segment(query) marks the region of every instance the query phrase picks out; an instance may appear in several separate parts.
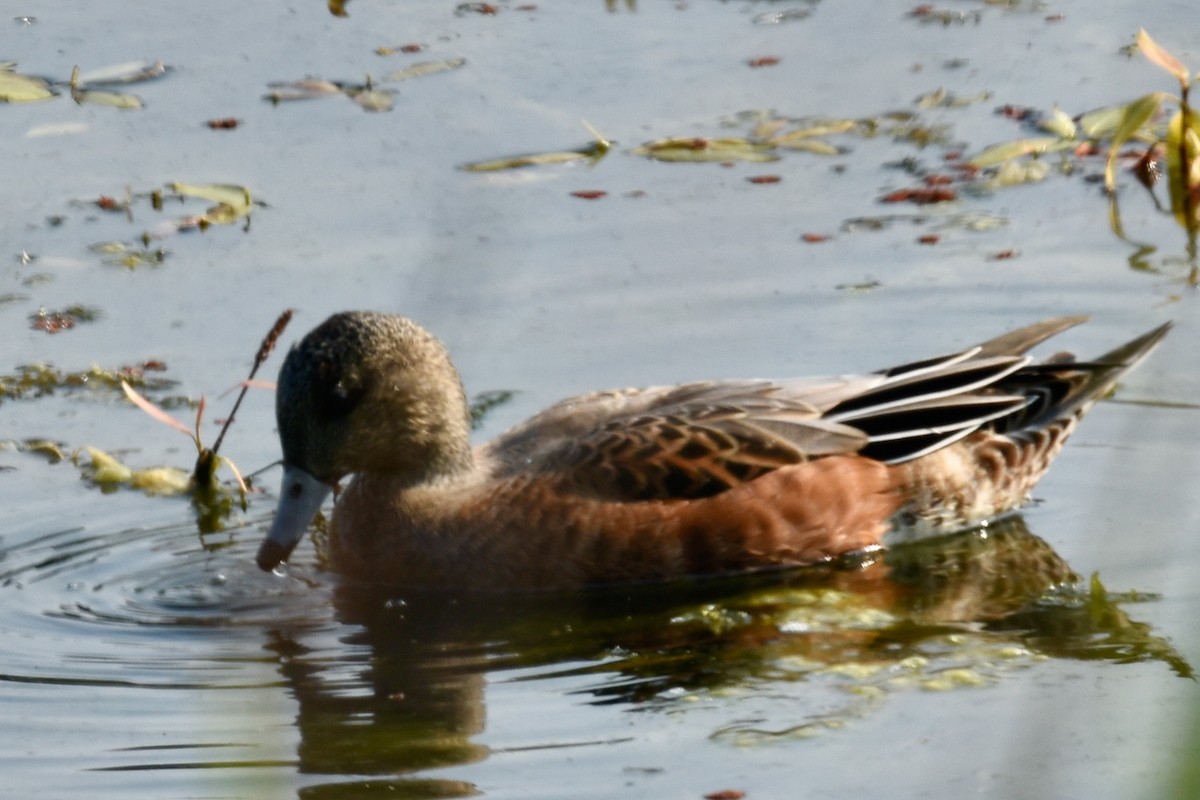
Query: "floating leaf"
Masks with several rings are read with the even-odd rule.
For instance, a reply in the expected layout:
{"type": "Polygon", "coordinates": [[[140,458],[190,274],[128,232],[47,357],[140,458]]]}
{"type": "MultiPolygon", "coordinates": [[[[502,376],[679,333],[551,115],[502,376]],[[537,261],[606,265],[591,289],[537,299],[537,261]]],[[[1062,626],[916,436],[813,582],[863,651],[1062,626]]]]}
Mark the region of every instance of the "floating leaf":
{"type": "Polygon", "coordinates": [[[918,109],[927,110],[938,106],[945,100],[947,93],[943,87],[939,87],[938,89],[920,96],[914,101],[918,109]]]}
{"type": "Polygon", "coordinates": [[[1048,175],[1050,166],[1047,162],[1039,160],[1021,163],[1014,161],[1010,161],[1003,164],[992,178],[988,181],[988,185],[995,188],[1008,187],[1041,181],[1048,175]]]}
{"type": "Polygon", "coordinates": [[[1042,119],[1039,123],[1040,128],[1065,139],[1074,139],[1077,132],[1076,124],[1072,118],[1055,105],[1050,115],[1042,119]]]}
{"type": "Polygon", "coordinates": [[[460,168],[466,171],[479,172],[488,172],[515,169],[521,167],[582,162],[598,163],[611,149],[612,143],[597,134],[597,140],[578,149],[572,150],[518,155],[485,161],[464,164],[460,168]]]}
{"type": "Polygon", "coordinates": [[[218,205],[206,211],[202,218],[195,220],[196,224],[202,225],[206,222],[216,224],[227,224],[236,220],[249,213],[252,206],[252,198],[249,190],[244,186],[228,184],[213,184],[195,185],[178,182],[169,184],[170,189],[177,194],[216,202],[218,205]]]}
{"type": "Polygon", "coordinates": [[[37,138],[51,136],[70,135],[83,133],[87,131],[89,127],[88,123],[78,122],[64,122],[39,125],[29,129],[24,135],[25,138],[37,138]]]}
{"type": "Polygon", "coordinates": [[[972,165],[979,168],[995,166],[1028,155],[1039,155],[1049,152],[1057,146],[1061,147],[1062,140],[1056,137],[1037,137],[1012,141],[989,147],[968,161],[972,165]]]}
{"type": "Polygon", "coordinates": [[[834,156],[843,154],[845,150],[823,140],[807,138],[773,142],[771,143],[787,149],[812,153],[819,155],[834,156]]]}
{"type": "Polygon", "coordinates": [[[342,87],[330,81],[311,79],[292,82],[275,82],[268,85],[272,90],[264,98],[274,103],[311,99],[341,93],[342,87]]]}
{"type": "Polygon", "coordinates": [[[756,131],[756,138],[770,139],[770,143],[777,146],[789,146],[792,141],[803,139],[842,134],[852,131],[857,124],[857,120],[846,119],[820,122],[800,128],[775,137],[772,133],[763,133],[756,131]]]}
{"type": "Polygon", "coordinates": [[[108,453],[90,446],[85,448],[91,463],[85,467],[85,476],[105,492],[114,491],[122,486],[128,486],[152,495],[174,495],[184,493],[191,489],[191,480],[188,473],[171,467],[160,467],[143,470],[133,470],[108,453]]]}
{"type": "Polygon", "coordinates": [[[72,97],[77,104],[88,103],[130,110],[143,108],[143,104],[140,98],[134,95],[114,92],[72,89],[72,97]]]}
{"type": "Polygon", "coordinates": [[[156,79],[165,75],[167,68],[160,59],[153,62],[142,60],[123,63],[93,70],[80,74],[76,78],[76,88],[102,84],[107,85],[136,83],[156,79]]]}
{"type": "Polygon", "coordinates": [[[1137,44],[1138,48],[1148,60],[1170,73],[1179,81],[1181,86],[1185,88],[1188,84],[1189,70],[1178,59],[1155,42],[1144,29],[1139,29],[1137,36],[1137,44]]]}
{"type": "Polygon", "coordinates": [[[1196,230],[1200,221],[1200,138],[1195,112],[1189,114],[1188,126],[1184,126],[1184,114],[1181,110],[1175,114],[1168,124],[1166,143],[1166,169],[1170,194],[1172,212],[1180,224],[1189,231],[1196,230]]]}
{"type": "Polygon", "coordinates": [[[415,53],[426,49],[426,45],[418,43],[411,43],[403,45],[377,47],[374,51],[378,56],[389,56],[398,53],[415,53]]]}
{"type": "Polygon", "coordinates": [[[93,481],[103,487],[109,485],[114,487],[127,483],[131,477],[132,471],[114,457],[103,451],[90,447],[85,447],[91,461],[88,477],[93,481]]]}
{"type": "Polygon", "coordinates": [[[1105,171],[1105,186],[1109,192],[1115,191],[1115,167],[1120,148],[1142,128],[1157,112],[1163,100],[1170,96],[1166,93],[1156,92],[1144,96],[1124,107],[1116,130],[1113,135],[1105,171]]]}
{"type": "Polygon", "coordinates": [[[379,112],[391,110],[394,104],[395,90],[365,88],[360,90],[349,92],[353,101],[365,110],[379,112]]]}
{"type": "Polygon", "coordinates": [[[1113,136],[1118,128],[1126,106],[1118,105],[1097,109],[1086,113],[1080,116],[1077,121],[1078,128],[1085,138],[1099,140],[1109,139],[1113,136]]]}
{"type": "Polygon", "coordinates": [[[56,94],[49,88],[49,84],[41,78],[20,74],[8,69],[0,69],[0,102],[33,102],[53,98],[56,94]]]}
{"type": "Polygon", "coordinates": [[[657,160],[672,162],[713,162],[736,161],[766,162],[779,160],[779,156],[773,152],[771,145],[740,138],[720,138],[716,139],[677,137],[653,141],[632,150],[634,154],[647,156],[657,160]]]}
{"type": "Polygon", "coordinates": [[[382,80],[388,82],[397,82],[440,72],[458,69],[466,64],[466,58],[456,58],[438,61],[421,62],[393,72],[382,80]]]}

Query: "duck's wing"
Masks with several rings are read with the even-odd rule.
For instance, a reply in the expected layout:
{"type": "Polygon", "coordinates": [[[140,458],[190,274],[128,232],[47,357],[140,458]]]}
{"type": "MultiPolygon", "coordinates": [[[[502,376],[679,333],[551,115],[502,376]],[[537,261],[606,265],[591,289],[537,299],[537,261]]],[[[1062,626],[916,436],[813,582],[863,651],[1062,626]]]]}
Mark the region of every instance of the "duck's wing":
{"type": "Polygon", "coordinates": [[[753,380],[694,383],[675,387],[603,392],[563,401],[497,440],[484,451],[498,473],[554,475],[563,487],[586,495],[620,501],[686,499],[712,496],[777,469],[826,456],[857,453],[888,462],[908,460],[962,438],[987,423],[1025,407],[1026,397],[993,391],[991,387],[1029,362],[1023,355],[981,356],[979,347],[870,374],[784,381],[753,380]]]}

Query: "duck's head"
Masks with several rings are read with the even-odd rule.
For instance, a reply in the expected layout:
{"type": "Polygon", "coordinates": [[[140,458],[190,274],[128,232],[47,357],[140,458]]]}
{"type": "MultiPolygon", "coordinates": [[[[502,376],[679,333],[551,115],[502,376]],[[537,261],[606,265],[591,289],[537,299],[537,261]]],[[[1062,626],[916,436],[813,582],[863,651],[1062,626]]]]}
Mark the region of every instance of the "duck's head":
{"type": "Polygon", "coordinates": [[[460,378],[441,343],[418,325],[403,317],[367,312],[344,312],[330,317],[291,349],[282,366],[277,384],[276,414],[283,455],[283,482],[276,518],[258,553],[257,562],[263,570],[272,570],[291,553],[335,482],[350,473],[365,472],[389,475],[398,486],[415,485],[470,469],[469,416],[460,378]]]}

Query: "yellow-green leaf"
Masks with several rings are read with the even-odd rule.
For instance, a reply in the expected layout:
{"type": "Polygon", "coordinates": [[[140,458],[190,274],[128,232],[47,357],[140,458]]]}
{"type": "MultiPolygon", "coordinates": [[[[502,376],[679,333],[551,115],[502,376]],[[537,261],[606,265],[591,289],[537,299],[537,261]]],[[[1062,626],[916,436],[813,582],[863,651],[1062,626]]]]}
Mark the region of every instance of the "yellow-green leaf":
{"type": "Polygon", "coordinates": [[[1085,138],[1095,140],[1102,140],[1107,139],[1114,135],[1120,123],[1125,107],[1121,105],[1116,105],[1093,110],[1082,115],[1078,121],[1078,128],[1085,138]]]}
{"type": "Polygon", "coordinates": [[[1154,116],[1164,98],[1170,96],[1162,92],[1156,92],[1144,96],[1126,106],[1122,112],[1117,128],[1113,135],[1105,170],[1105,186],[1110,193],[1115,190],[1115,167],[1120,148],[1154,116]]]}
{"type": "Polygon", "coordinates": [[[333,82],[315,79],[290,82],[276,82],[268,85],[272,90],[264,98],[274,103],[310,99],[340,93],[343,89],[333,82]]]}
{"type": "Polygon", "coordinates": [[[142,61],[134,61],[93,70],[85,73],[73,75],[73,85],[77,87],[101,84],[127,84],[152,80],[163,76],[168,69],[162,61],[158,60],[154,62],[142,61]]]}
{"type": "Polygon", "coordinates": [[[467,63],[464,57],[440,61],[420,62],[409,67],[393,72],[383,79],[387,82],[396,82],[431,74],[460,68],[467,63]]]}
{"type": "Polygon", "coordinates": [[[1023,162],[1009,161],[1003,164],[989,182],[990,186],[997,188],[1007,187],[1042,181],[1047,175],[1051,166],[1045,161],[1037,161],[1023,162]]]}
{"type": "Polygon", "coordinates": [[[252,200],[250,191],[244,186],[228,184],[207,184],[197,185],[178,182],[174,182],[168,185],[172,191],[180,195],[207,200],[236,209],[249,210],[252,200]]]}
{"type": "Polygon", "coordinates": [[[173,467],[164,466],[139,470],[132,470],[128,482],[131,487],[142,491],[149,495],[156,496],[167,496],[181,494],[191,490],[191,475],[183,470],[173,467]]]}
{"type": "Polygon", "coordinates": [[[104,91],[72,89],[72,98],[79,104],[87,103],[101,105],[130,110],[143,108],[143,103],[139,97],[129,94],[104,91]]]}
{"type": "Polygon", "coordinates": [[[1028,155],[1040,155],[1055,149],[1061,149],[1063,139],[1055,137],[1035,137],[1006,142],[986,148],[970,160],[970,164],[979,168],[992,167],[1028,155]]]}
{"type": "Polygon", "coordinates": [[[650,142],[632,150],[634,154],[647,156],[657,160],[672,162],[712,162],[735,161],[765,162],[778,160],[779,156],[772,151],[772,147],[768,144],[759,143],[740,138],[723,138],[715,139],[684,137],[674,137],[650,142]]]}
{"type": "Polygon", "coordinates": [[[8,70],[0,69],[0,102],[31,102],[48,99],[55,96],[46,81],[35,77],[24,75],[8,70]]]}
{"type": "Polygon", "coordinates": [[[1155,42],[1144,29],[1140,29],[1137,36],[1137,44],[1139,49],[1148,60],[1170,73],[1184,86],[1188,85],[1189,73],[1187,67],[1174,56],[1155,42]]]}
{"type": "Polygon", "coordinates": [[[1200,203],[1195,202],[1198,194],[1200,175],[1200,131],[1195,113],[1190,114],[1189,125],[1185,128],[1183,122],[1183,111],[1175,113],[1169,123],[1166,141],[1166,171],[1170,195],[1172,212],[1180,224],[1188,230],[1194,230],[1200,222],[1200,203]],[[1187,162],[1186,169],[1184,163],[1185,158],[1187,162]]]}
{"type": "Polygon", "coordinates": [[[507,170],[530,166],[565,164],[584,161],[597,162],[609,151],[609,143],[604,142],[602,147],[597,143],[579,150],[557,151],[542,153],[525,154],[465,164],[459,167],[465,171],[478,172],[487,172],[507,170]]]}
{"type": "Polygon", "coordinates": [[[396,92],[392,90],[364,89],[350,94],[355,103],[367,111],[388,111],[392,109],[396,92]]]}
{"type": "Polygon", "coordinates": [[[1072,118],[1055,105],[1050,115],[1039,122],[1039,128],[1065,139],[1074,139],[1076,135],[1076,125],[1072,118]]]}
{"type": "Polygon", "coordinates": [[[786,149],[802,151],[820,155],[832,156],[842,154],[842,149],[824,140],[808,138],[792,139],[785,141],[777,140],[771,143],[786,149]]]}
{"type": "Polygon", "coordinates": [[[115,487],[128,482],[132,474],[131,470],[115,458],[104,451],[89,446],[85,447],[90,459],[89,478],[102,487],[115,487]]]}
{"type": "Polygon", "coordinates": [[[853,130],[857,122],[851,119],[844,119],[813,124],[776,136],[770,135],[766,136],[760,134],[758,138],[770,138],[772,144],[786,147],[793,141],[802,139],[841,134],[853,130]]]}

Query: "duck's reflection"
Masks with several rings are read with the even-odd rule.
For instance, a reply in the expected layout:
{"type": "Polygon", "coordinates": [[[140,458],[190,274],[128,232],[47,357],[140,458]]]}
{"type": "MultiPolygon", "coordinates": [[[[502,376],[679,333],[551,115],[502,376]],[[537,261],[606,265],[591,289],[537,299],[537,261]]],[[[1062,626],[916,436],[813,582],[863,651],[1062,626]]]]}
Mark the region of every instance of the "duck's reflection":
{"type": "Polygon", "coordinates": [[[489,672],[524,668],[536,677],[572,674],[595,703],[654,703],[681,691],[698,692],[784,680],[805,680],[825,668],[866,675],[949,648],[959,665],[985,660],[1001,646],[1031,655],[1118,661],[1159,659],[1181,676],[1191,677],[1191,667],[1145,625],[1131,620],[1096,581],[1085,582],[1016,515],[986,529],[890,551],[873,561],[750,578],[574,594],[525,596],[402,595],[376,587],[342,584],[334,594],[341,626],[335,641],[319,644],[314,636],[278,633],[271,646],[280,656],[281,670],[299,704],[300,763],[302,772],[345,778],[305,790],[304,797],[418,796],[461,797],[477,793],[468,782],[405,775],[483,759],[490,751],[472,740],[485,728],[485,682],[489,672]]]}

